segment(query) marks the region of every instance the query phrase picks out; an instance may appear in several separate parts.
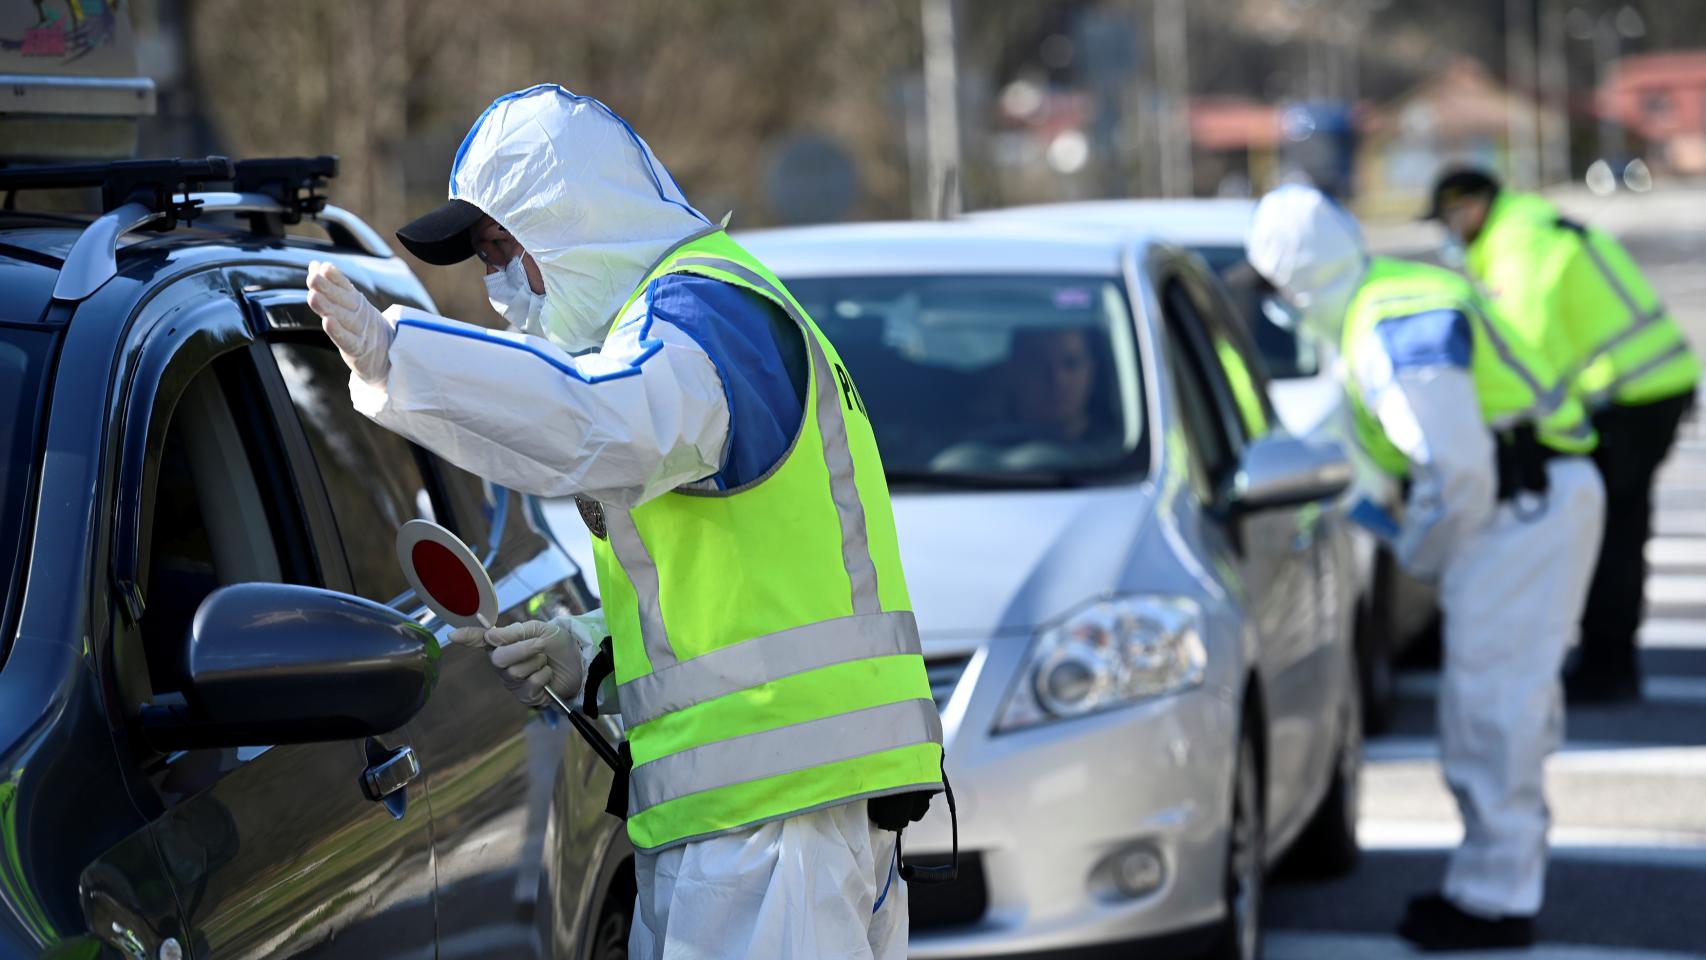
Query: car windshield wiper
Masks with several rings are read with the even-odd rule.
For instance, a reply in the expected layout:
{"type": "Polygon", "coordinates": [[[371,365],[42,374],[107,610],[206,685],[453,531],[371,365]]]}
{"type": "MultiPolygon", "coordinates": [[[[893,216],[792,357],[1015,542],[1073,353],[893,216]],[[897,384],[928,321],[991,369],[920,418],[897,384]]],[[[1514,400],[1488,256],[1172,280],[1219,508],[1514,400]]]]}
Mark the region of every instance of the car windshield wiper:
{"type": "Polygon", "coordinates": [[[1041,470],[960,472],[892,468],[885,470],[889,483],[895,486],[913,486],[965,490],[1040,489],[1077,487],[1083,485],[1083,479],[1068,472],[1041,470]]]}

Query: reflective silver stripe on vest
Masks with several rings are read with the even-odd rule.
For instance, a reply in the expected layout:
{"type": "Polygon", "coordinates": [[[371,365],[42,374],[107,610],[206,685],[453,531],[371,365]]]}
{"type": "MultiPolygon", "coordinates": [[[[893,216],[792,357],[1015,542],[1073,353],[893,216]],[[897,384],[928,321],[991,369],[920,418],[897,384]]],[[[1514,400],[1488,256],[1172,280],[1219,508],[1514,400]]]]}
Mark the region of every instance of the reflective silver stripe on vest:
{"type": "Polygon", "coordinates": [[[1599,407],[1612,400],[1617,392],[1624,387],[1671,362],[1689,353],[1689,348],[1686,342],[1678,342],[1668,349],[1620,375],[1606,386],[1588,395],[1587,399],[1590,406],[1599,407]]]}
{"type": "Polygon", "coordinates": [[[661,613],[659,578],[657,567],[640,537],[629,510],[607,506],[604,512],[610,547],[636,592],[643,645],[652,670],[664,669],[676,664],[676,656],[669,642],[661,613]]]}
{"type": "Polygon", "coordinates": [[[654,663],[652,672],[619,685],[623,720],[630,729],[667,714],[738,691],[816,669],[857,660],[900,655],[922,655],[915,619],[909,610],[822,621],[743,641],[661,669],[654,663]]]}
{"type": "Polygon", "coordinates": [[[1557,432],[1562,438],[1585,441],[1591,439],[1594,434],[1594,427],[1588,419],[1583,418],[1570,429],[1557,432]]]}
{"type": "MultiPolygon", "coordinates": [[[[1604,281],[1624,304],[1631,317],[1630,325],[1593,349],[1571,372],[1571,379],[1587,367],[1655,324],[1666,318],[1667,312],[1662,303],[1657,304],[1650,310],[1643,310],[1636,299],[1623,283],[1593,244],[1589,236],[1583,234],[1581,241],[1585,251],[1604,281]]],[[[1628,383],[1627,377],[1619,377],[1619,384],[1628,383]]]]}
{"type": "Polygon", "coordinates": [[[863,506],[859,496],[851,452],[848,445],[840,385],[814,331],[790,298],[766,279],[738,263],[719,257],[686,257],[674,265],[708,267],[737,276],[770,295],[799,326],[811,352],[817,422],[822,440],[824,458],[830,474],[832,496],[840,522],[844,565],[850,581],[854,614],[880,613],[876,569],[869,550],[863,506]]]}
{"type": "Polygon", "coordinates": [[[630,816],[667,801],[705,791],[796,772],[898,748],[942,741],[942,725],[933,701],[924,697],[867,708],[707,744],[663,757],[632,769],[630,793],[630,816]]]}
{"type": "Polygon", "coordinates": [[[1470,312],[1473,318],[1479,322],[1501,361],[1516,373],[1534,397],[1529,413],[1537,422],[1544,421],[1561,408],[1569,397],[1569,383],[1561,377],[1550,390],[1542,389],[1535,375],[1517,357],[1506,340],[1502,338],[1493,324],[1477,306],[1469,304],[1470,312]]]}

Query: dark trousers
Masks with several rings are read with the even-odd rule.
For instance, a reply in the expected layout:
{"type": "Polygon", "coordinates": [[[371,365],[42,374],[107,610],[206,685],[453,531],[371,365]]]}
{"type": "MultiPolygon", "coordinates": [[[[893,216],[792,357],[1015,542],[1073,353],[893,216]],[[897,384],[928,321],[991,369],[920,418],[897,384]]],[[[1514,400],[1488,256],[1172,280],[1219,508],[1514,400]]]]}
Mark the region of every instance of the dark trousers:
{"type": "Polygon", "coordinates": [[[1647,573],[1645,546],[1650,537],[1656,472],[1670,451],[1682,419],[1695,403],[1692,392],[1641,406],[1611,406],[1592,417],[1600,441],[1593,458],[1602,476],[1606,496],[1605,527],[1598,559],[1581,623],[1581,646],[1578,669],[1593,675],[1636,675],[1636,638],[1644,613],[1644,589],[1647,573]]]}

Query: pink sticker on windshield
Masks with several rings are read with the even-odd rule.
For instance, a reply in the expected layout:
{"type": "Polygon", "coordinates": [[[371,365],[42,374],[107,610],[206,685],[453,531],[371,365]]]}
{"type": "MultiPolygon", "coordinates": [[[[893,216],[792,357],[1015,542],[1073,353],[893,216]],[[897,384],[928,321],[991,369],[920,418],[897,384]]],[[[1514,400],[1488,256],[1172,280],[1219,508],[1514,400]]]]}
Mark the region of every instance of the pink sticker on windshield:
{"type": "Polygon", "coordinates": [[[1057,309],[1066,310],[1086,309],[1091,305],[1092,297],[1088,289],[1072,287],[1055,290],[1052,299],[1054,305],[1057,309]]]}

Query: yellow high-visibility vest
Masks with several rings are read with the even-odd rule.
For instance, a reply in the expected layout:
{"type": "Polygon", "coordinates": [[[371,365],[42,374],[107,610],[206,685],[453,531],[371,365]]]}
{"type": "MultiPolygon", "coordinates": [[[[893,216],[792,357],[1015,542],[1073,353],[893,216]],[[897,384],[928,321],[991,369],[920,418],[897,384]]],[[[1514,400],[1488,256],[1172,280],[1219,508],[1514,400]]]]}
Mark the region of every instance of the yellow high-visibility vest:
{"type": "Polygon", "coordinates": [[[673,491],[630,510],[599,505],[593,545],[633,767],[630,779],[628,830],[636,849],[654,850],[853,800],[942,787],[942,730],[927,677],[900,560],[886,477],[862,400],[834,348],[773,274],[720,230],[681,244],[641,283],[629,305],[659,276],[685,272],[732,284],[766,297],[792,318],[806,339],[810,377],[801,426],[790,449],[772,471],[736,489],[673,491]]]}

